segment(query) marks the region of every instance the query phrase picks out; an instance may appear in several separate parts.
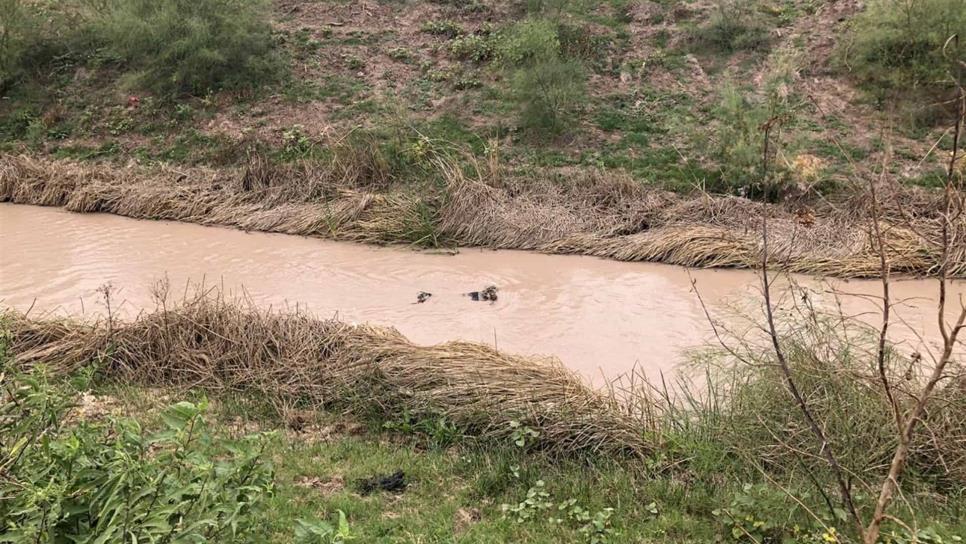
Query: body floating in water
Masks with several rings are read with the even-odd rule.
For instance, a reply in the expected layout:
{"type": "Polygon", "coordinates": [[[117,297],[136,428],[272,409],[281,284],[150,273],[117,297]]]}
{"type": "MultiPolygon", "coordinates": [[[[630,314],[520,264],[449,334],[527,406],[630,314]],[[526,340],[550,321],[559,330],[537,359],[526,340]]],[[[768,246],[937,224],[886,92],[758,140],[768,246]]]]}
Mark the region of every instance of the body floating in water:
{"type": "MultiPolygon", "coordinates": [[[[480,291],[475,291],[463,294],[474,301],[481,301],[494,302],[498,300],[498,291],[497,287],[491,285],[480,291]]],[[[417,295],[415,304],[421,304],[427,302],[434,294],[424,291],[420,291],[417,295]]]]}
{"type": "Polygon", "coordinates": [[[474,301],[486,301],[493,302],[497,301],[498,297],[497,293],[498,289],[494,286],[489,286],[481,291],[476,291],[465,294],[468,296],[474,301]]]}

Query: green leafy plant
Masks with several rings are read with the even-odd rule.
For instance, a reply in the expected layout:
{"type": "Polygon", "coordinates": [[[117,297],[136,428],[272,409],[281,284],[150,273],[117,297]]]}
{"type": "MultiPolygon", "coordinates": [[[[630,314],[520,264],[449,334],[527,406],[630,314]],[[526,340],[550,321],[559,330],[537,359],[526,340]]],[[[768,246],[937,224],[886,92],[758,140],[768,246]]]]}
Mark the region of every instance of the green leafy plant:
{"type": "Polygon", "coordinates": [[[470,60],[476,62],[482,62],[490,59],[493,55],[493,46],[489,37],[476,34],[458,37],[450,41],[447,45],[447,50],[451,56],[463,60],[470,60]]]}
{"type": "Polygon", "coordinates": [[[881,536],[883,544],[955,544],[963,542],[963,537],[958,535],[952,534],[949,531],[931,526],[917,529],[907,528],[892,531],[881,536]]]}
{"type": "Polygon", "coordinates": [[[502,505],[502,509],[505,516],[511,517],[518,523],[524,523],[533,519],[538,512],[545,511],[553,507],[549,494],[545,489],[545,482],[542,480],[537,480],[533,486],[528,489],[526,496],[523,500],[515,504],[506,504],[502,505]]]}
{"type": "Polygon", "coordinates": [[[434,20],[425,22],[421,27],[422,32],[438,36],[443,36],[451,39],[461,35],[464,33],[462,26],[457,22],[450,20],[434,20]]]}
{"type": "Polygon", "coordinates": [[[559,517],[551,520],[559,524],[569,522],[576,525],[578,533],[584,536],[589,544],[602,544],[608,541],[609,537],[614,536],[615,532],[611,525],[611,518],[614,512],[614,508],[605,508],[596,512],[592,512],[580,505],[576,499],[571,498],[559,504],[557,509],[565,517],[559,517]]]}
{"type": "Polygon", "coordinates": [[[315,147],[312,141],[306,133],[302,125],[294,125],[283,131],[282,137],[283,143],[283,154],[285,159],[291,160],[304,158],[310,155],[315,147]]]}
{"type": "Polygon", "coordinates": [[[78,421],[73,408],[77,392],[68,385],[53,385],[41,370],[27,375],[14,373],[3,378],[0,406],[0,468],[5,476],[0,482],[0,521],[0,541],[9,543],[44,542],[193,542],[248,541],[255,529],[254,517],[273,490],[273,469],[262,457],[268,437],[254,434],[234,441],[217,441],[208,432],[204,416],[207,403],[180,402],[161,411],[162,430],[152,434],[132,419],[109,418],[105,421],[78,421]]]}
{"type": "MultiPolygon", "coordinates": [[[[836,528],[836,523],[846,523],[848,519],[847,513],[839,509],[834,514],[826,513],[823,520],[816,520],[808,516],[800,515],[798,502],[793,501],[785,492],[763,484],[745,484],[740,492],[736,493],[728,507],[716,509],[712,513],[727,530],[728,538],[736,542],[760,542],[816,543],[833,544],[846,542],[845,538],[836,528]]],[[[809,500],[809,493],[797,493],[798,500],[809,500]]]]}
{"type": "Polygon", "coordinates": [[[457,426],[444,416],[437,415],[418,417],[405,410],[400,417],[383,423],[384,429],[405,435],[417,435],[426,438],[430,446],[437,448],[445,448],[457,442],[463,435],[462,431],[457,426]]]}
{"type": "Polygon", "coordinates": [[[551,523],[570,526],[590,544],[603,544],[617,534],[611,523],[611,519],[614,512],[614,508],[606,508],[596,511],[592,511],[579,504],[577,499],[571,498],[555,504],[550,495],[546,490],[544,480],[538,480],[528,490],[525,498],[519,503],[502,505],[504,516],[509,517],[518,523],[525,523],[537,520],[537,515],[542,512],[555,510],[557,514],[546,519],[551,523]]]}
{"type": "Polygon", "coordinates": [[[525,425],[518,421],[515,420],[510,422],[511,434],[511,439],[517,447],[524,448],[531,446],[540,435],[539,431],[525,425]]]}
{"type": "Polygon", "coordinates": [[[310,520],[296,520],[295,539],[296,544],[344,544],[356,538],[351,531],[346,516],[340,509],[337,513],[337,519],[334,524],[328,521],[314,519],[310,520]]]}

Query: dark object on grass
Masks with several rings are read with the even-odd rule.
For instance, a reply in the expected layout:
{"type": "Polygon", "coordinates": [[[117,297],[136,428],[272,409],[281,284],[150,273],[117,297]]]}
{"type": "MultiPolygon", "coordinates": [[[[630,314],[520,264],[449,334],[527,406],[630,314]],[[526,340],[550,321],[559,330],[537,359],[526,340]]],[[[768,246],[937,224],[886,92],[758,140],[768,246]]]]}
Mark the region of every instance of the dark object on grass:
{"type": "Polygon", "coordinates": [[[431,296],[432,298],[432,293],[422,291],[418,293],[417,298],[417,304],[423,303],[427,301],[431,296]]]}
{"type": "Polygon", "coordinates": [[[390,475],[377,475],[369,478],[357,479],[356,486],[362,496],[368,495],[376,491],[401,492],[405,490],[408,484],[405,477],[403,470],[399,470],[390,475]]]}
{"type": "Polygon", "coordinates": [[[468,296],[474,301],[487,301],[494,302],[498,300],[497,287],[493,286],[487,286],[484,290],[471,292],[465,295],[468,296]]]}

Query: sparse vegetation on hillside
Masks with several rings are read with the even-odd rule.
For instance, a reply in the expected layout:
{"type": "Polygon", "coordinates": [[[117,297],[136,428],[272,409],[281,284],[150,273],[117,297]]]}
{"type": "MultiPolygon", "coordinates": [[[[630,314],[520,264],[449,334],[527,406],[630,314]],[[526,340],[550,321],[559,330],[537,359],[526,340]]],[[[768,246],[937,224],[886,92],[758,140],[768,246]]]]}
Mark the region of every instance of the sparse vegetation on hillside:
{"type": "Polygon", "coordinates": [[[764,13],[765,6],[757,0],[717,0],[708,22],[695,30],[693,38],[697,44],[715,48],[725,53],[764,48],[772,39],[769,22],[774,26],[775,20],[769,21],[764,13]]]}
{"type": "Polygon", "coordinates": [[[928,97],[927,91],[951,87],[950,72],[964,69],[956,66],[955,60],[963,59],[966,46],[966,8],[961,0],[873,0],[854,20],[852,38],[842,44],[841,57],[847,68],[865,81],[870,89],[877,93],[901,91],[905,99],[928,97]],[[943,49],[949,39],[958,35],[958,43],[954,40],[944,56],[943,49]]]}
{"type": "MultiPolygon", "coordinates": [[[[0,103],[1,148],[82,160],[158,162],[230,166],[244,163],[247,149],[262,149],[276,162],[325,160],[330,143],[361,130],[382,140],[376,147],[392,150],[397,139],[381,127],[405,126],[467,152],[467,161],[493,161],[483,150],[499,148],[500,171],[556,179],[568,172],[598,170],[632,176],[637,182],[687,193],[696,189],[779,201],[790,192],[752,187],[752,146],[742,144],[742,117],[752,125],[762,120],[759,104],[772,103],[772,73],[782,71],[785,101],[798,103],[796,122],[783,125],[783,139],[826,165],[794,200],[808,202],[849,189],[842,176],[851,159],[876,157],[884,148],[868,135],[894,125],[898,132],[891,140],[894,173],[914,184],[929,185],[942,161],[929,142],[940,137],[931,125],[892,116],[886,89],[940,88],[948,64],[940,51],[946,35],[961,30],[963,18],[955,0],[914,0],[893,11],[882,1],[860,10],[858,4],[806,0],[738,2],[727,0],[692,4],[638,1],[503,1],[466,3],[416,1],[371,3],[364,18],[351,3],[281,1],[274,4],[228,0],[154,2],[3,0],[7,16],[2,27],[0,73],[7,98],[0,103]],[[726,87],[743,97],[735,108],[719,108],[726,87]],[[297,126],[304,145],[297,151],[287,137],[297,126]],[[803,73],[836,79],[815,85],[803,73]]],[[[392,182],[405,185],[408,177],[401,173],[392,182]]],[[[921,103],[937,100],[930,90],[921,103]]]]}

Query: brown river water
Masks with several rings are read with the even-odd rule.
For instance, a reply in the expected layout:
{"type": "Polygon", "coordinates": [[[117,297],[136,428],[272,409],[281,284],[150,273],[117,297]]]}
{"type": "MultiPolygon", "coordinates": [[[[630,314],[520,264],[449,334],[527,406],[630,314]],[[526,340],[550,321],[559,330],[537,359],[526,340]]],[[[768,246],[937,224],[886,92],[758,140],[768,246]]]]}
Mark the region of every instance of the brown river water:
{"type": "MultiPolygon", "coordinates": [[[[173,222],[146,221],[101,214],[75,214],[52,208],[0,204],[0,306],[41,314],[88,316],[104,312],[96,289],[111,282],[124,317],[152,307],[151,286],[166,276],[175,290],[200,282],[220,286],[263,307],[304,309],[320,317],[393,326],[416,343],[430,344],[459,339],[486,343],[513,354],[554,355],[595,384],[638,367],[654,377],[686,360],[686,352],[713,339],[705,313],[692,288],[692,277],[712,314],[726,305],[755,303],[760,279],[755,272],[734,270],[694,270],[652,263],[626,263],[579,256],[556,256],[517,251],[463,249],[455,255],[359,245],[277,234],[256,233],[173,222]],[[475,302],[462,294],[490,285],[500,288],[497,302],[475,302]],[[420,290],[434,295],[424,304],[414,303],[420,290]]],[[[934,338],[936,282],[905,279],[894,284],[894,300],[902,300],[895,310],[906,324],[896,336],[905,351],[919,349],[917,335],[934,338]]],[[[835,307],[832,290],[868,296],[881,292],[878,281],[824,281],[795,278],[813,290],[813,298],[820,306],[835,307]]],[[[876,323],[875,303],[867,298],[849,295],[839,297],[846,312],[876,323]]],[[[953,285],[954,296],[966,293],[966,284],[953,285]]]]}

